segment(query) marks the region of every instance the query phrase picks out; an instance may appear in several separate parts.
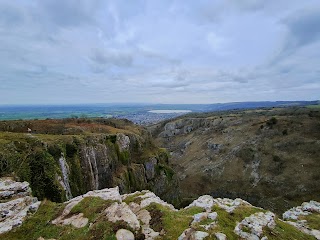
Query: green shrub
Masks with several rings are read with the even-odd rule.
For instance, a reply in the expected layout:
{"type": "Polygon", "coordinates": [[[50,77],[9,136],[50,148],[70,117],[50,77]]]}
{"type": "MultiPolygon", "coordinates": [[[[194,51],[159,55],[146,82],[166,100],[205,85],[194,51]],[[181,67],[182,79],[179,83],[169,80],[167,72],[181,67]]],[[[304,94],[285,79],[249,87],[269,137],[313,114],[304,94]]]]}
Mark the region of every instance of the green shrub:
{"type": "Polygon", "coordinates": [[[267,121],[266,124],[270,127],[271,127],[276,124],[277,124],[278,120],[274,117],[273,117],[267,121]]]}

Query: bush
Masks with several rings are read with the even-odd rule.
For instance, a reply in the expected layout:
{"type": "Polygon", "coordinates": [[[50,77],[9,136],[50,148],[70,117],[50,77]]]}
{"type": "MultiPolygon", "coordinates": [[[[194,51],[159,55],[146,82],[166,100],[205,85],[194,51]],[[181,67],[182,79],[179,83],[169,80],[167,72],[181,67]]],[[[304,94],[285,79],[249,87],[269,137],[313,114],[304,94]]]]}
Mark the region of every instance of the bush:
{"type": "Polygon", "coordinates": [[[274,117],[273,117],[267,121],[266,124],[270,127],[271,127],[276,124],[277,124],[278,120],[274,117]]]}

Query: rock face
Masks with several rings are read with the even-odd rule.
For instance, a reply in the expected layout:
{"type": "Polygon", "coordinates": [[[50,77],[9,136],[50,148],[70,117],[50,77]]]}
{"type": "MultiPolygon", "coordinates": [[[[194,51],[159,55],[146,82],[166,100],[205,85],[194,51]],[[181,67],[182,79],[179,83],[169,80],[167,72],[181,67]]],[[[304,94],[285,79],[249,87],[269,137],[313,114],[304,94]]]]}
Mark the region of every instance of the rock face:
{"type": "Polygon", "coordinates": [[[37,200],[37,198],[31,196],[31,190],[28,182],[17,182],[10,178],[0,178],[0,234],[9,231],[14,228],[20,226],[23,222],[28,214],[37,211],[38,207],[39,207],[41,202],[37,200]]]}
{"type": "Polygon", "coordinates": [[[66,195],[66,199],[68,200],[72,198],[72,195],[69,180],[69,174],[70,172],[69,167],[63,154],[59,159],[59,163],[62,174],[63,179],[62,183],[61,183],[65,191],[66,195]]]}

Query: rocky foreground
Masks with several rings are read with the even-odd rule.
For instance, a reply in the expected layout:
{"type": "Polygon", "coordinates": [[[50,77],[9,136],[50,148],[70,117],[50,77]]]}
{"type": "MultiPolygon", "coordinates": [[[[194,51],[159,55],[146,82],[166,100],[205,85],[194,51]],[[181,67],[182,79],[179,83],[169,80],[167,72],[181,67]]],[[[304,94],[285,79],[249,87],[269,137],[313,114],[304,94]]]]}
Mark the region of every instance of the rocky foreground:
{"type": "Polygon", "coordinates": [[[46,200],[41,202],[31,196],[31,190],[27,182],[16,182],[9,178],[1,178],[0,183],[0,239],[119,239],[127,240],[134,239],[177,239],[181,240],[192,239],[248,239],[252,240],[281,239],[320,239],[320,203],[313,201],[304,203],[300,206],[289,210],[283,214],[283,220],[277,217],[274,213],[253,206],[249,203],[239,198],[233,200],[229,199],[213,198],[207,195],[201,196],[184,209],[177,210],[172,205],[165,202],[151,192],[146,190],[128,194],[120,195],[118,187],[92,191],[61,204],[57,204],[46,200]]]}

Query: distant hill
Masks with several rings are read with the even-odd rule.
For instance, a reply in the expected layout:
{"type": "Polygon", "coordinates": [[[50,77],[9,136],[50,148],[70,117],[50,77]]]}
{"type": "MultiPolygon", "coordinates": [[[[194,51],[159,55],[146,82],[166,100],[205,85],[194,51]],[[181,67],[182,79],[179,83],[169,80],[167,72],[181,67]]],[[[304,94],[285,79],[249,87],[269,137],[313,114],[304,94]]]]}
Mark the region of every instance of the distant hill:
{"type": "Polygon", "coordinates": [[[145,125],[156,123],[164,120],[173,118],[181,115],[181,113],[153,113],[148,111],[155,110],[189,110],[196,113],[203,112],[222,111],[227,110],[260,108],[273,107],[303,106],[314,105],[319,105],[319,101],[278,101],[270,102],[266,101],[264,102],[237,102],[227,103],[205,104],[94,104],[72,105],[18,105],[12,106],[0,105],[0,120],[37,119],[44,119],[81,118],[96,118],[100,117],[104,118],[108,118],[112,117],[117,118],[124,118],[138,124],[145,125]]]}

